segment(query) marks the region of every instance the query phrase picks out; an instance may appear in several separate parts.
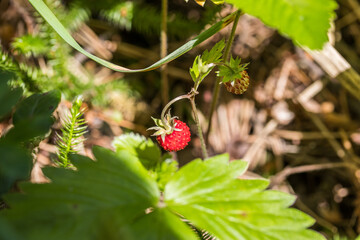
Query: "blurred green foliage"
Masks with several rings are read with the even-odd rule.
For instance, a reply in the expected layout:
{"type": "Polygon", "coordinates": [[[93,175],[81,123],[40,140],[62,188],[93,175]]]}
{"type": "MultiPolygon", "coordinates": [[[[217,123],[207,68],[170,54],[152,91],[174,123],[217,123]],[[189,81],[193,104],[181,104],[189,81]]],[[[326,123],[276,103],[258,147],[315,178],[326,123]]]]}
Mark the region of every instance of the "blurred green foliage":
{"type": "Polygon", "coordinates": [[[3,194],[13,188],[16,181],[28,179],[32,168],[33,160],[31,154],[33,150],[49,131],[50,128],[53,123],[52,113],[56,108],[60,101],[60,92],[56,90],[42,94],[35,94],[20,101],[22,96],[22,92],[20,88],[13,88],[8,84],[16,77],[13,73],[0,70],[0,98],[2,102],[0,110],[0,119],[8,118],[12,116],[13,127],[3,133],[0,139],[0,200],[3,194]],[[12,115],[12,109],[16,109],[12,115]]]}

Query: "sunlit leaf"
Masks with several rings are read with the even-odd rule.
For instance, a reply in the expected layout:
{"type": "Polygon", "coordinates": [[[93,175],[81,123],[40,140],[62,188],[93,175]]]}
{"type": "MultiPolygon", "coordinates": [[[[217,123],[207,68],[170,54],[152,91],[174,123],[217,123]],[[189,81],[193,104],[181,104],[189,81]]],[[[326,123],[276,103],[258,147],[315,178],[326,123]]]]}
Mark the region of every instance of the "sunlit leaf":
{"type": "Polygon", "coordinates": [[[292,196],[281,192],[265,190],[268,184],[267,180],[252,180],[238,179],[237,177],[245,171],[246,167],[246,163],[242,161],[233,161],[229,163],[227,155],[221,155],[204,161],[196,160],[191,162],[179,170],[168,183],[165,188],[164,196],[166,205],[175,212],[183,216],[198,228],[203,229],[220,239],[243,239],[264,240],[287,239],[309,240],[324,239],[323,236],[313,231],[305,229],[314,223],[314,219],[299,211],[294,209],[288,208],[296,199],[292,196]]]}
{"type": "Polygon", "coordinates": [[[155,167],[159,163],[161,159],[161,152],[158,146],[153,143],[151,139],[147,139],[143,136],[136,134],[131,133],[129,134],[124,134],[119,136],[115,138],[112,144],[116,151],[126,150],[134,156],[140,159],[141,163],[148,169],[155,167]]]}
{"type": "Polygon", "coordinates": [[[201,56],[197,56],[194,61],[192,66],[189,71],[192,78],[194,82],[198,82],[200,84],[203,79],[209,74],[214,67],[215,66],[213,63],[219,62],[222,56],[222,52],[225,46],[225,44],[224,40],[222,40],[217,43],[214,46],[210,51],[206,50],[205,50],[201,56]]]}
{"type": "Polygon", "coordinates": [[[245,12],[261,19],[265,24],[278,29],[280,33],[293,39],[298,44],[306,46],[312,49],[320,49],[323,47],[324,43],[328,41],[327,34],[330,27],[330,21],[335,15],[334,11],[337,7],[335,0],[253,0],[226,0],[226,2],[230,3],[245,12]]]}
{"type": "Polygon", "coordinates": [[[168,240],[172,239],[177,240],[194,240],[198,239],[193,231],[183,222],[176,216],[166,208],[159,208],[145,216],[134,224],[131,224],[130,227],[132,231],[134,240],[138,239],[157,240],[168,240]]]}

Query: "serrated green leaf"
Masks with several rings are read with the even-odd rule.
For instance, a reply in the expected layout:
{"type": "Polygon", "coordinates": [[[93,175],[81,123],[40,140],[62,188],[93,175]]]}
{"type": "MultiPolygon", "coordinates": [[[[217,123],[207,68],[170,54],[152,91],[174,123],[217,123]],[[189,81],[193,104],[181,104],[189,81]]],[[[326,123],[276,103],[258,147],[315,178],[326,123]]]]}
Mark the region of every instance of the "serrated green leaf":
{"type": "Polygon", "coordinates": [[[54,111],[57,107],[61,99],[61,94],[59,90],[55,90],[40,94],[35,94],[23,100],[18,107],[15,112],[13,116],[13,121],[14,125],[15,125],[25,119],[28,119],[38,115],[46,115],[51,116],[54,111]]]}
{"type": "Polygon", "coordinates": [[[5,198],[11,209],[3,211],[6,217],[15,228],[24,235],[26,239],[35,239],[39,240],[46,239],[68,239],[101,239],[108,234],[108,239],[128,239],[120,237],[127,232],[120,228],[138,220],[146,214],[144,210],[156,206],[160,195],[155,182],[149,176],[139,161],[125,151],[116,153],[96,146],[93,150],[96,161],[75,154],[71,159],[77,170],[50,168],[43,169],[45,174],[52,182],[48,184],[39,184],[23,183],[21,187],[23,194],[8,194],[5,198]],[[111,230],[107,226],[113,226],[114,223],[117,227],[111,230]],[[34,228],[34,224],[39,227],[34,228]]]}
{"type": "Polygon", "coordinates": [[[11,110],[14,106],[20,99],[23,93],[21,88],[12,88],[8,85],[8,81],[9,81],[16,78],[15,74],[9,72],[1,71],[0,69],[0,103],[1,101],[0,108],[0,119],[10,112],[11,110]]]}
{"type": "Polygon", "coordinates": [[[204,63],[208,64],[209,63],[215,63],[219,61],[222,56],[222,52],[225,46],[225,42],[224,40],[220,40],[222,41],[217,42],[214,46],[210,51],[206,50],[204,52],[201,57],[204,63]]]}
{"type": "Polygon", "coordinates": [[[306,228],[313,224],[314,220],[305,214],[295,209],[288,208],[295,200],[294,196],[281,192],[265,190],[268,184],[267,180],[253,180],[237,179],[246,169],[246,163],[242,161],[233,161],[229,163],[228,155],[221,155],[204,161],[196,160],[191,162],[180,169],[168,183],[165,188],[164,195],[165,202],[170,209],[183,216],[198,228],[202,229],[221,239],[252,239],[256,240],[301,239],[324,239],[323,236],[306,228]]]}
{"type": "Polygon", "coordinates": [[[200,56],[197,56],[194,60],[193,65],[190,69],[189,71],[192,78],[194,82],[196,82],[200,74],[199,67],[198,63],[200,56]]]}
{"type": "Polygon", "coordinates": [[[233,81],[237,79],[241,79],[243,74],[243,72],[248,64],[241,64],[241,59],[239,58],[235,58],[235,60],[232,56],[230,60],[227,64],[226,62],[227,66],[220,65],[217,74],[219,77],[223,77],[222,82],[225,83],[231,81],[233,81]]]}
{"type": "Polygon", "coordinates": [[[75,49],[91,59],[102,65],[115,71],[122,72],[130,73],[141,72],[149,71],[157,68],[171,61],[184,54],[219,31],[225,27],[233,21],[235,17],[234,13],[226,17],[211,27],[200,34],[196,37],[162,59],[158,61],[150,66],[143,69],[139,69],[133,70],[120,66],[116,65],[98,57],[88,52],[79,45],[54,14],[42,0],[28,0],[33,6],[40,14],[54,29],[67,43],[75,49]]]}
{"type": "Polygon", "coordinates": [[[214,65],[210,63],[209,64],[205,64],[202,59],[201,56],[197,56],[194,61],[193,66],[194,67],[190,68],[190,74],[192,77],[193,81],[199,85],[202,81],[211,71],[214,67],[214,65]]]}
{"type": "Polygon", "coordinates": [[[150,169],[154,168],[161,160],[161,152],[157,145],[155,145],[151,139],[146,139],[145,137],[138,134],[128,133],[130,134],[124,134],[119,136],[115,138],[112,144],[116,151],[120,151],[125,150],[134,156],[138,158],[145,167],[145,168],[150,169]]]}
{"type": "Polygon", "coordinates": [[[210,51],[206,50],[204,52],[201,56],[197,56],[194,61],[192,66],[189,71],[192,78],[195,83],[196,81],[198,86],[202,81],[211,71],[214,67],[216,65],[212,64],[215,63],[219,61],[222,55],[222,51],[225,46],[225,43],[223,39],[216,44],[214,46],[210,51]]]}
{"type": "Polygon", "coordinates": [[[164,160],[158,166],[155,171],[156,176],[155,177],[158,184],[160,190],[163,191],[165,187],[168,182],[177,171],[178,169],[178,162],[172,159],[170,154],[165,154],[163,157],[164,160]]]}
{"type": "Polygon", "coordinates": [[[223,182],[227,182],[240,175],[246,170],[246,163],[242,161],[234,161],[228,164],[228,154],[223,154],[209,159],[204,162],[200,159],[194,160],[180,169],[174,176],[166,186],[165,190],[165,194],[167,201],[171,201],[171,199],[178,201],[191,201],[197,199],[194,197],[206,197],[205,192],[215,192],[219,187],[221,190],[223,182]],[[170,189],[176,189],[176,191],[170,191],[170,189]],[[190,179],[194,180],[189,182],[190,179]]]}
{"type": "Polygon", "coordinates": [[[270,26],[278,29],[280,33],[293,39],[295,43],[309,47],[311,49],[320,49],[323,47],[324,43],[328,41],[327,34],[330,27],[330,19],[335,16],[334,10],[338,7],[334,0],[282,0],[259,0],[255,1],[251,0],[226,0],[226,2],[230,3],[247,13],[259,18],[266,24],[270,26]]]}
{"type": "Polygon", "coordinates": [[[145,216],[140,220],[130,226],[132,234],[132,239],[161,240],[168,240],[172,239],[181,240],[194,240],[198,239],[195,233],[183,222],[176,216],[168,210],[164,208],[159,208],[145,216]]]}
{"type": "Polygon", "coordinates": [[[0,151],[1,155],[0,160],[0,197],[10,189],[16,181],[20,180],[24,180],[28,178],[30,174],[32,167],[32,158],[30,153],[19,147],[10,144],[0,143],[0,151]]]}

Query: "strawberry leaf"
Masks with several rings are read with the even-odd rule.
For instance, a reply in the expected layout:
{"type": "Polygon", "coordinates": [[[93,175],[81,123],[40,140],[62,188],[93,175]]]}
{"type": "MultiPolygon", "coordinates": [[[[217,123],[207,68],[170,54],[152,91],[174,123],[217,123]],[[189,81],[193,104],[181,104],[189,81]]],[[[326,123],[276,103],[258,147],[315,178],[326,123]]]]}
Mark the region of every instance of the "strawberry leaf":
{"type": "Polygon", "coordinates": [[[178,169],[178,162],[170,158],[173,157],[169,154],[165,154],[163,157],[164,160],[158,166],[153,174],[158,184],[160,190],[163,191],[167,183],[177,171],[178,169]]]}
{"type": "Polygon", "coordinates": [[[72,155],[71,160],[77,170],[58,168],[44,168],[45,175],[52,181],[47,184],[39,184],[25,183],[21,184],[22,193],[16,193],[5,195],[5,200],[11,208],[1,211],[0,223],[4,222],[5,226],[10,226],[9,231],[4,232],[4,239],[12,239],[13,233],[19,233],[20,239],[39,240],[48,240],[50,235],[52,240],[69,239],[83,240],[92,239],[107,239],[142,240],[153,239],[166,240],[170,239],[189,240],[197,239],[195,233],[160,201],[160,194],[157,185],[137,158],[130,152],[120,150],[116,153],[100,147],[94,147],[93,151],[96,161],[79,155],[72,155]]]}
{"type": "Polygon", "coordinates": [[[214,46],[210,51],[206,50],[203,53],[201,57],[204,63],[206,63],[206,64],[219,62],[222,56],[222,52],[225,46],[225,42],[226,41],[222,40],[220,41],[214,45],[214,46]]]}
{"type": "Polygon", "coordinates": [[[324,239],[323,236],[313,231],[305,229],[314,223],[313,219],[305,214],[295,209],[287,208],[294,202],[295,197],[281,192],[265,190],[268,184],[267,180],[253,180],[237,179],[246,169],[246,163],[242,161],[233,161],[229,163],[229,159],[228,155],[221,155],[204,161],[198,160],[193,161],[180,169],[168,183],[165,188],[164,196],[165,202],[170,209],[183,216],[198,228],[206,230],[211,234],[220,239],[252,239],[256,240],[295,239],[307,240],[324,239]]]}
{"type": "Polygon", "coordinates": [[[68,169],[48,168],[44,169],[46,176],[50,178],[52,182],[48,184],[35,184],[27,183],[21,184],[21,190],[26,194],[9,194],[5,196],[5,200],[10,206],[11,210],[4,211],[7,218],[17,231],[24,234],[25,239],[48,239],[50,235],[52,239],[124,239],[118,236],[125,236],[129,230],[128,222],[133,222],[145,215],[145,209],[156,206],[160,194],[155,182],[150,177],[137,158],[124,151],[114,152],[97,146],[92,150],[97,160],[96,163],[88,158],[77,155],[73,156],[71,160],[78,171],[68,169]],[[109,226],[118,226],[114,229],[109,229],[109,226]],[[34,224],[39,227],[34,228],[34,224]]]}
{"type": "Polygon", "coordinates": [[[222,56],[222,50],[224,49],[225,45],[225,44],[224,40],[222,40],[217,43],[214,46],[210,51],[206,50],[204,52],[201,56],[197,56],[194,61],[193,65],[190,69],[190,74],[194,82],[197,82],[199,85],[203,79],[209,74],[214,67],[215,66],[213,63],[219,62],[222,56]]]}
{"type": "Polygon", "coordinates": [[[336,1],[332,0],[303,0],[299,1],[287,0],[226,0],[226,2],[230,3],[247,13],[259,18],[266,24],[270,26],[278,29],[280,33],[293,39],[295,43],[306,46],[312,49],[321,49],[328,40],[327,34],[330,27],[330,21],[335,15],[334,11],[337,7],[336,1]]]}
{"type": "Polygon", "coordinates": [[[119,136],[115,138],[112,144],[116,151],[120,151],[125,150],[129,152],[132,155],[138,158],[144,166],[145,168],[150,169],[154,168],[161,160],[161,152],[157,145],[154,144],[150,139],[146,139],[145,137],[138,134],[128,133],[130,134],[124,134],[119,136]]]}
{"type": "Polygon", "coordinates": [[[227,66],[219,65],[218,69],[220,70],[217,73],[219,77],[223,77],[222,82],[224,83],[235,80],[236,79],[241,79],[243,74],[243,72],[246,68],[247,64],[241,64],[241,59],[239,58],[235,58],[235,59],[231,57],[230,61],[228,64],[227,62],[227,66]]]}
{"type": "Polygon", "coordinates": [[[192,78],[194,82],[196,82],[200,74],[199,63],[199,58],[201,62],[201,57],[199,56],[197,56],[194,61],[192,66],[189,71],[192,78]]]}
{"type": "Polygon", "coordinates": [[[148,214],[142,218],[134,224],[130,224],[130,228],[133,235],[131,239],[137,240],[138,239],[166,240],[174,239],[179,240],[194,240],[198,239],[192,230],[183,222],[179,218],[166,208],[159,208],[149,214],[148,214]]]}

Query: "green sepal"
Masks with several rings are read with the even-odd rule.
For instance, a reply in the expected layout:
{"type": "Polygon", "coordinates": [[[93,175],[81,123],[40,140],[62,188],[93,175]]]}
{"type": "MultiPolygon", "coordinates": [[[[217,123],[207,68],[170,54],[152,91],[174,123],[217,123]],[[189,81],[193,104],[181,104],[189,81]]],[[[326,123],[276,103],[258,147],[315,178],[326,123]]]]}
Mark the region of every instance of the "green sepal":
{"type": "Polygon", "coordinates": [[[194,61],[192,66],[189,71],[192,78],[195,83],[200,84],[204,78],[208,75],[215,66],[214,62],[215,63],[216,63],[220,61],[222,56],[222,52],[225,46],[225,44],[224,40],[222,40],[217,43],[214,46],[210,51],[206,50],[205,50],[201,56],[197,56],[194,61]]]}
{"type": "Polygon", "coordinates": [[[217,71],[217,75],[220,77],[223,77],[222,82],[225,83],[230,81],[234,81],[236,79],[241,79],[243,76],[243,71],[247,69],[246,66],[247,68],[248,63],[244,64],[241,64],[241,58],[235,58],[235,60],[232,56],[230,60],[228,63],[224,63],[228,66],[219,65],[219,71],[217,71]]]}

